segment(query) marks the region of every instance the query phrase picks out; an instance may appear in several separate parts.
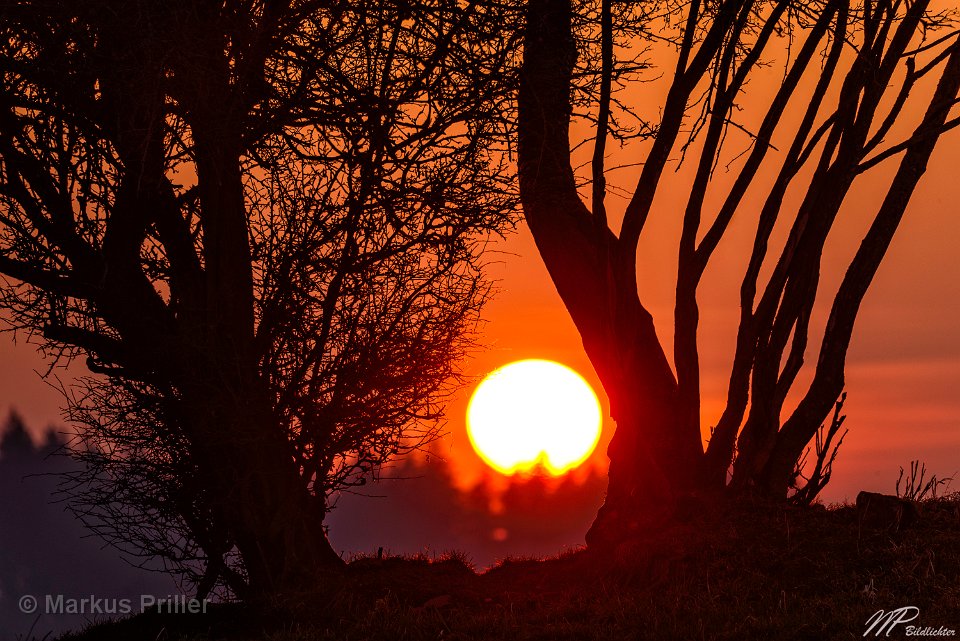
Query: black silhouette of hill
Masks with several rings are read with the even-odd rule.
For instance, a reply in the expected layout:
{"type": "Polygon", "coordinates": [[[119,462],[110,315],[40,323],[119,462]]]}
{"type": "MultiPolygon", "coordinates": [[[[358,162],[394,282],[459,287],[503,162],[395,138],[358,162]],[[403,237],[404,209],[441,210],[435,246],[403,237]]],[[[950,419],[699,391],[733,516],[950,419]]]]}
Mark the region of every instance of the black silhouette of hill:
{"type": "Polygon", "coordinates": [[[156,638],[161,632],[168,641],[257,640],[285,641],[396,640],[556,641],[671,640],[787,641],[874,638],[950,638],[960,630],[960,495],[922,502],[919,521],[899,531],[865,526],[852,505],[828,509],[764,503],[707,506],[660,530],[629,541],[606,554],[582,550],[543,560],[506,561],[479,575],[456,556],[360,558],[349,564],[342,583],[319,580],[315,593],[288,595],[278,604],[228,604],[214,608],[207,615],[188,617],[149,615],[95,628],[62,641],[124,641],[156,638]],[[904,619],[916,619],[868,632],[871,616],[904,608],[904,619]],[[905,626],[915,626],[911,637],[905,626]]]}

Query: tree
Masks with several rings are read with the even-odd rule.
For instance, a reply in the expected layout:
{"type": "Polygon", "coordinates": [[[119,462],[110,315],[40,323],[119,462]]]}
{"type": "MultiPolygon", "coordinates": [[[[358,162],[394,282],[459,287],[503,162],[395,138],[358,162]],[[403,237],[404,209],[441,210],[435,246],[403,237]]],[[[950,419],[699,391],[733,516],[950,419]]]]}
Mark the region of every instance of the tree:
{"type": "Polygon", "coordinates": [[[478,255],[485,238],[509,223],[514,203],[499,148],[513,42],[504,10],[449,1],[356,3],[303,0],[276,2],[31,1],[4,2],[1,9],[3,94],[0,112],[0,273],[5,275],[0,302],[13,329],[27,332],[54,365],[82,356],[91,373],[68,388],[68,416],[80,429],[76,452],[89,466],[73,479],[77,510],[94,529],[134,553],[162,556],[200,582],[204,594],[219,581],[241,595],[303,587],[342,562],[326,540],[323,523],[331,491],[361,482],[383,462],[434,437],[445,399],[457,383],[459,358],[471,347],[476,314],[489,293],[478,255]]]}
{"type": "Polygon", "coordinates": [[[729,491],[783,498],[791,492],[798,461],[843,392],[845,358],[860,305],[941,135],[959,122],[950,116],[960,88],[960,47],[956,31],[941,31],[951,16],[931,11],[929,1],[756,0],[626,3],[603,1],[599,8],[563,0],[529,0],[519,103],[519,174],[524,214],[541,255],[609,397],[617,429],[609,448],[610,467],[607,499],[587,539],[598,544],[668,517],[677,500],[729,491]],[[749,216],[756,232],[740,291],[740,320],[725,409],[704,448],[700,422],[700,367],[698,357],[698,286],[734,216],[749,216]],[[653,318],[638,295],[637,247],[667,166],[674,155],[694,164],[679,238],[672,361],[655,333],[653,318]],[[643,138],[645,154],[618,231],[606,214],[606,140],[628,134],[622,125],[633,113],[616,88],[642,78],[637,60],[617,58],[638,42],[654,43],[658,55],[675,54],[675,69],[664,66],[668,88],[658,121],[634,123],[634,137],[643,138]],[[801,391],[795,384],[809,350],[810,317],[817,297],[823,248],[840,214],[851,212],[847,197],[867,173],[883,172],[885,194],[832,302],[809,387],[801,391]],[[587,116],[596,128],[589,176],[579,182],[571,160],[570,123],[577,116],[587,116]],[[781,85],[766,99],[747,89],[772,59],[785,66],[781,85]],[[927,108],[903,135],[906,104],[922,99],[927,108]],[[745,101],[762,110],[755,130],[737,120],[745,101]],[[787,239],[778,255],[770,236],[778,220],[789,226],[787,239]],[[750,145],[739,157],[735,152],[730,130],[748,134],[750,145]],[[724,186],[713,173],[721,161],[731,167],[735,178],[724,186]],[[763,195],[758,211],[744,203],[747,191],[763,195]],[[784,403],[791,390],[801,398],[788,412],[784,403]],[[591,195],[588,207],[577,188],[588,183],[591,195]]]}

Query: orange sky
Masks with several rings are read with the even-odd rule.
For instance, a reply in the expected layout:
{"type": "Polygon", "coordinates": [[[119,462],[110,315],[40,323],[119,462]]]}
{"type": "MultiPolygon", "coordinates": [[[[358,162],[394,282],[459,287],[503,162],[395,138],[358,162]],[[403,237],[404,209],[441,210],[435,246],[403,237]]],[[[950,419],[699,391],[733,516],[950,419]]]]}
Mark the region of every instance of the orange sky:
{"type": "MultiPolygon", "coordinates": [[[[847,370],[846,436],[825,501],[852,499],[860,489],[893,492],[899,468],[918,458],[941,478],[956,475],[960,486],[960,347],[960,266],[956,249],[960,236],[955,169],[960,166],[960,130],[945,134],[913,199],[885,260],[863,304],[849,352],[847,370]]],[[[501,279],[502,293],[487,311],[487,338],[494,348],[475,359],[474,371],[485,372],[512,360],[531,357],[552,358],[578,369],[604,397],[573,327],[538,257],[530,234],[524,228],[500,247],[508,253],[491,273],[501,279]]],[[[710,264],[700,288],[700,338],[702,377],[702,426],[705,436],[722,413],[739,314],[738,294],[756,224],[756,212],[766,192],[751,189],[710,264]]],[[[690,161],[678,170],[675,162],[667,169],[640,244],[638,267],[641,298],[654,316],[660,338],[668,354],[672,353],[672,317],[680,220],[694,166],[690,161]]],[[[869,173],[851,190],[824,254],[820,291],[811,324],[807,363],[794,388],[794,401],[809,383],[830,305],[845,271],[884,194],[899,158],[869,173]]],[[[783,68],[773,65],[756,76],[737,118],[754,131],[781,78],[783,68]]],[[[451,408],[451,436],[446,447],[466,479],[472,480],[484,467],[469,450],[463,424],[463,401],[451,408]]],[[[887,139],[894,142],[908,135],[919,120],[935,79],[929,78],[918,89],[887,139]]],[[[655,117],[666,90],[665,81],[637,84],[626,94],[636,109],[655,117]]],[[[716,207],[736,173],[735,164],[731,171],[718,170],[706,205],[716,207]]],[[[607,166],[634,163],[643,158],[643,145],[619,149],[614,148],[607,166]]],[[[630,192],[640,170],[636,166],[612,173],[607,179],[630,192]]],[[[770,248],[774,257],[785,238],[791,210],[788,205],[770,248]]],[[[615,228],[627,201],[610,193],[607,203],[615,228]]],[[[593,463],[602,466],[612,426],[609,420],[593,463]]],[[[587,143],[574,158],[585,165],[593,145],[587,143]]],[[[590,133],[575,124],[572,133],[572,145],[590,133]]],[[[779,153],[770,153],[767,167],[778,169],[779,153]]],[[[811,72],[799,90],[812,85],[816,78],[811,72]]],[[[774,145],[784,150],[790,141],[774,138],[774,145]]],[[[800,116],[787,114],[783,131],[790,133],[789,121],[800,116]]],[[[786,199],[795,202],[802,194],[795,188],[786,199]]],[[[747,142],[730,135],[735,148],[747,142]]]]}
{"type": "MultiPolygon", "coordinates": [[[[912,458],[926,461],[928,469],[942,477],[960,472],[960,331],[956,319],[960,313],[960,265],[955,248],[960,240],[960,216],[949,190],[960,162],[960,141],[955,138],[945,142],[934,158],[861,311],[847,366],[848,396],[846,407],[848,433],[836,465],[834,477],[823,496],[831,502],[854,497],[861,488],[892,493],[900,464],[906,466],[912,458]]],[[[506,253],[490,272],[500,279],[501,293],[487,309],[485,335],[490,348],[476,357],[469,369],[478,375],[511,361],[533,357],[557,360],[581,372],[596,389],[606,410],[606,399],[581,346],[579,337],[550,282],[527,229],[522,229],[500,246],[506,253]]],[[[738,284],[740,272],[719,267],[703,282],[701,336],[705,427],[710,425],[722,411],[737,319],[737,299],[720,295],[738,284]]],[[[473,483],[484,471],[484,465],[470,448],[465,431],[464,413],[470,390],[466,390],[450,408],[449,436],[439,448],[461,471],[464,484],[473,483]]],[[[647,283],[647,298],[663,342],[671,340],[673,274],[674,264],[657,268],[663,280],[647,283]]],[[[834,247],[824,264],[824,289],[832,294],[838,284],[847,256],[842,247],[834,247]]],[[[591,460],[598,466],[605,465],[604,449],[614,426],[606,418],[601,443],[591,460]]],[[[672,253],[676,245],[662,240],[642,261],[652,270],[651,254],[672,253]]],[[[650,224],[655,228],[672,227],[667,213],[660,209],[650,224]]],[[[720,248],[717,261],[733,260],[736,247],[720,248]]],[[[854,230],[844,229],[842,236],[848,239],[854,230]]],[[[650,233],[647,245],[658,244],[650,233]]],[[[825,310],[820,307],[820,329],[825,310]]]]}
{"type": "MultiPolygon", "coordinates": [[[[899,467],[918,457],[941,477],[960,471],[960,393],[960,262],[955,251],[960,239],[955,167],[960,166],[960,140],[955,135],[942,144],[922,182],[863,307],[851,347],[848,366],[847,437],[837,463],[834,478],[825,495],[830,501],[854,497],[859,488],[892,492],[899,467]]],[[[501,292],[487,308],[484,339],[489,347],[470,362],[469,371],[479,376],[515,359],[544,358],[559,361],[577,370],[594,386],[607,413],[606,400],[574,328],[539,259],[528,231],[522,228],[496,248],[504,253],[491,257],[490,274],[500,281],[501,292]]],[[[704,425],[717,418],[722,408],[736,319],[736,299],[719,295],[727,288],[739,286],[733,270],[717,269],[703,283],[701,337],[704,374],[704,425]]],[[[15,406],[33,428],[59,423],[59,394],[39,378],[44,366],[32,347],[6,333],[0,339],[0,411],[15,406]]],[[[436,449],[458,469],[465,486],[477,481],[486,468],[472,451],[466,436],[464,415],[470,390],[466,389],[449,408],[448,436],[436,449]]],[[[654,271],[662,280],[647,278],[643,287],[663,341],[671,340],[673,266],[660,266],[654,271]]],[[[647,233],[641,259],[651,272],[659,256],[669,261],[676,245],[647,233]]],[[[614,426],[606,418],[602,440],[591,461],[600,467],[605,464],[604,449],[614,426]]],[[[825,287],[838,281],[842,268],[836,255],[824,270],[825,287]]],[[[651,231],[675,226],[661,207],[650,220],[651,231]]],[[[717,261],[733,260],[736,248],[721,246],[717,261]]]]}
{"type": "MultiPolygon", "coordinates": [[[[825,497],[829,501],[853,498],[860,489],[893,492],[899,466],[915,458],[926,462],[928,469],[942,477],[960,473],[960,328],[960,263],[955,252],[960,240],[960,210],[956,168],[960,166],[960,130],[942,139],[862,308],[847,362],[847,436],[825,497]]],[[[524,226],[494,248],[498,253],[487,254],[491,276],[498,280],[501,292],[486,310],[483,340],[489,347],[468,363],[469,372],[479,376],[516,359],[541,358],[556,360],[577,370],[594,386],[607,412],[605,395],[581,347],[580,340],[553,287],[524,226]]],[[[738,315],[737,294],[755,221],[750,212],[763,193],[749,193],[701,284],[701,352],[704,430],[714,423],[722,410],[738,315]]],[[[641,297],[654,316],[661,339],[671,353],[673,293],[676,270],[676,243],[690,166],[676,173],[669,167],[641,242],[639,264],[641,297]]],[[[59,423],[60,396],[34,373],[45,368],[33,348],[7,334],[0,338],[0,411],[15,406],[33,428],[59,423]]],[[[813,322],[807,362],[812,363],[830,301],[880,197],[883,173],[877,173],[850,195],[824,259],[821,293],[813,322]]],[[[451,460],[464,487],[478,481],[487,469],[467,443],[464,417],[470,389],[465,389],[448,409],[448,437],[436,445],[437,453],[451,460]]],[[[642,84],[633,101],[655,112],[661,102],[663,83],[642,84]]],[[[782,70],[771,67],[754,87],[754,96],[768,94],[777,84],[782,70]]],[[[603,467],[606,461],[604,452],[614,426],[606,418],[603,437],[589,464],[603,467]]],[[[610,181],[630,188],[637,176],[637,167],[612,174],[610,181]]],[[[614,151],[612,163],[637,161],[643,150],[614,151]]],[[[613,220],[626,202],[611,196],[608,204],[613,220]]],[[[918,109],[904,113],[903,122],[915,123],[918,109]]],[[[756,116],[747,109],[740,115],[747,124],[756,116]]],[[[718,185],[733,178],[719,170],[718,185]]],[[[807,379],[801,376],[796,387],[802,390],[807,379]]]]}

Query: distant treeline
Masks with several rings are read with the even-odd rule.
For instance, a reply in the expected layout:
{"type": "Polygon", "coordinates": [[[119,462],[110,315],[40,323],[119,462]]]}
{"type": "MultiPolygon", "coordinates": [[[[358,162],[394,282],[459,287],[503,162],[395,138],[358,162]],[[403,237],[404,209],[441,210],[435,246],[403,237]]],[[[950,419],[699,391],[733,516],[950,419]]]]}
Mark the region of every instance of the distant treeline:
{"type": "Polygon", "coordinates": [[[556,554],[561,548],[583,545],[583,536],[602,502],[606,481],[603,475],[591,471],[584,476],[571,474],[559,479],[536,474],[511,476],[503,490],[500,483],[485,480],[462,492],[453,481],[450,464],[438,457],[403,460],[386,473],[381,480],[361,488],[362,494],[341,494],[329,518],[330,535],[336,549],[345,553],[374,553],[381,547],[389,553],[425,552],[438,555],[450,551],[463,552],[480,568],[508,556],[535,556],[556,554]]]}

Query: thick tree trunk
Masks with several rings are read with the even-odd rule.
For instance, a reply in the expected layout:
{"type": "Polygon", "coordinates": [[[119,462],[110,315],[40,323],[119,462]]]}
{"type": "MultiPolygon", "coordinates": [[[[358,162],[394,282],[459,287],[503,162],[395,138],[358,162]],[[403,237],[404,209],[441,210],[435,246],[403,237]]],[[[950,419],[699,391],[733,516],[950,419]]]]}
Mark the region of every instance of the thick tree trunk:
{"type": "MultiPolygon", "coordinates": [[[[136,358],[136,372],[146,381],[171,389],[171,405],[199,477],[184,493],[193,493],[212,516],[210,541],[201,541],[213,569],[221,565],[225,546],[236,546],[246,571],[246,586],[231,576],[229,586],[255,595],[316,587],[323,572],[343,565],[324,533],[325,498],[312,495],[302,480],[283,426],[273,414],[269,392],[260,374],[255,340],[254,287],[241,162],[243,129],[238,120],[243,115],[222,43],[208,34],[220,33],[217,8],[198,11],[177,28],[196,30],[191,50],[174,59],[173,81],[166,79],[163,38],[151,33],[145,36],[122,26],[140,24],[138,15],[125,16],[104,46],[116,59],[124,61],[105,85],[105,94],[116,113],[118,146],[127,171],[105,242],[105,294],[97,304],[136,358]],[[162,120],[165,116],[166,82],[172,82],[187,113],[194,143],[203,251],[202,268],[187,229],[184,249],[170,258],[176,269],[171,288],[184,295],[174,312],[163,302],[140,268],[140,248],[148,226],[155,223],[164,230],[184,224],[166,177],[162,120]],[[152,45],[147,56],[141,40],[152,45]],[[148,58],[136,64],[137,54],[148,58]]],[[[153,18],[161,25],[171,15],[163,11],[153,18]]],[[[135,15],[138,5],[121,5],[135,15]]],[[[214,578],[204,580],[206,590],[214,578]]]]}
{"type": "Polygon", "coordinates": [[[201,477],[200,482],[212,512],[227,531],[216,534],[236,546],[247,574],[246,596],[269,594],[315,588],[322,583],[324,573],[341,567],[343,562],[330,545],[323,526],[326,508],[323,497],[313,496],[302,481],[282,429],[272,416],[263,394],[255,391],[237,396],[222,387],[201,381],[189,389],[182,399],[191,447],[201,477]]]}
{"type": "Polygon", "coordinates": [[[198,170],[205,233],[206,275],[206,299],[196,349],[206,361],[193,371],[192,382],[198,391],[194,407],[199,416],[198,447],[204,451],[211,486],[218,488],[215,499],[245,564],[250,590],[258,595],[317,587],[323,571],[343,564],[328,542],[323,527],[325,512],[324,498],[311,495],[302,480],[283,426],[273,414],[268,393],[259,374],[254,339],[252,276],[238,151],[229,144],[238,137],[227,132],[213,137],[209,145],[198,135],[198,170]]]}
{"type": "Polygon", "coordinates": [[[314,588],[323,583],[323,573],[342,566],[343,562],[330,545],[323,527],[325,508],[323,498],[311,495],[303,485],[290,457],[286,442],[277,442],[269,436],[281,433],[271,424],[252,423],[241,407],[237,407],[232,421],[228,418],[224,426],[236,427],[233,442],[220,453],[219,462],[211,465],[211,470],[220,489],[217,499],[231,529],[248,575],[249,588],[256,595],[314,588]]]}
{"type": "Polygon", "coordinates": [[[695,490],[700,483],[699,466],[703,454],[698,430],[690,430],[679,403],[677,383],[655,331],[652,317],[639,301],[633,252],[621,250],[617,239],[606,227],[599,231],[593,218],[578,196],[570,160],[569,130],[570,106],[570,80],[576,52],[570,29],[571,9],[568,1],[534,0],[530,1],[519,105],[519,168],[521,197],[525,216],[552,279],[583,340],[584,347],[608,395],[617,430],[609,448],[609,487],[605,504],[587,538],[592,545],[622,537],[630,529],[660,520],[671,511],[677,497],[695,490]]]}
{"type": "Polygon", "coordinates": [[[586,536],[587,545],[602,547],[648,528],[658,526],[671,516],[678,498],[691,490],[696,471],[678,461],[677,451],[656,441],[655,435],[679,426],[678,416],[672,404],[637,395],[615,412],[616,430],[607,451],[609,460],[608,488],[604,503],[586,536]]]}
{"type": "Polygon", "coordinates": [[[326,507],[324,497],[312,495],[302,479],[284,428],[272,411],[271,396],[259,372],[255,333],[253,277],[241,162],[243,129],[237,118],[246,113],[245,96],[231,81],[229,63],[219,41],[201,38],[204,33],[219,33],[216,14],[199,14],[196,61],[175,69],[181,80],[182,100],[190,106],[190,125],[194,135],[204,259],[203,303],[183,353],[198,355],[197,362],[184,362],[189,390],[187,407],[196,415],[195,445],[202,455],[216,505],[243,560],[251,592],[265,594],[316,587],[322,572],[343,565],[326,538],[323,526],[326,507]]]}

